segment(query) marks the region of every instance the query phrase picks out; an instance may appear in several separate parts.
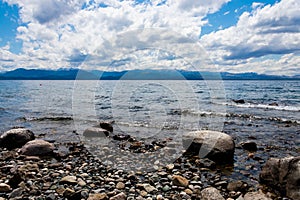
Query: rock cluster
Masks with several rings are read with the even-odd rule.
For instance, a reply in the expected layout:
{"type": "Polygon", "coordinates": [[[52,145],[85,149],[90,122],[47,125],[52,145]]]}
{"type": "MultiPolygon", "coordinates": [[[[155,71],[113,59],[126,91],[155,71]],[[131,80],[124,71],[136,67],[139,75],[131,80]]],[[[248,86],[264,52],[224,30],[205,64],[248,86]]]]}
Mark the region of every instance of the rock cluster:
{"type": "MultiPolygon", "coordinates": [[[[233,161],[234,142],[232,138],[224,133],[206,131],[195,135],[197,139],[188,141],[203,148],[206,144],[202,137],[207,137],[215,139],[215,144],[211,149],[215,152],[202,159],[198,154],[186,154],[179,158],[173,163],[166,164],[165,166],[154,171],[127,171],[106,165],[98,158],[94,156],[85,148],[84,144],[79,142],[59,143],[49,143],[45,141],[32,138],[20,147],[13,149],[8,149],[5,145],[0,147],[0,199],[45,199],[49,200],[60,199],[76,200],[86,199],[90,200],[107,199],[111,200],[140,199],[155,199],[159,200],[168,199],[218,199],[261,200],[278,199],[286,195],[293,199],[299,199],[299,162],[300,158],[291,158],[284,160],[269,160],[261,173],[260,180],[265,183],[274,183],[274,187],[278,188],[283,194],[261,191],[257,179],[255,184],[237,180],[223,172],[227,168],[221,168],[218,163],[224,163],[223,156],[233,161]],[[59,152],[60,147],[68,151],[59,152]]],[[[138,150],[151,151],[156,147],[163,149],[168,141],[152,141],[153,148],[145,148],[148,144],[126,135],[116,135],[111,139],[120,144],[124,142],[128,145],[121,150],[134,151],[138,150]]],[[[185,137],[190,140],[191,132],[185,137]]]]}

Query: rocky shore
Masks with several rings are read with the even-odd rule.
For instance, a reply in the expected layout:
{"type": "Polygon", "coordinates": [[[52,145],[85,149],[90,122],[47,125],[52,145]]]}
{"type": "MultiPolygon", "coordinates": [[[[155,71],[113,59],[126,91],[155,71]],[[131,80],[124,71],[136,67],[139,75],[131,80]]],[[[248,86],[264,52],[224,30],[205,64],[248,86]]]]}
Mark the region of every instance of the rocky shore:
{"type": "MultiPolygon", "coordinates": [[[[185,142],[190,148],[174,162],[158,168],[152,171],[127,171],[104,164],[100,157],[92,154],[82,142],[71,142],[47,141],[43,140],[30,131],[24,128],[16,128],[2,134],[0,138],[0,199],[44,199],[48,200],[61,199],[79,200],[84,199],[92,200],[109,199],[113,200],[134,199],[179,199],[230,200],[234,199],[245,200],[292,199],[296,200],[300,199],[300,158],[271,159],[262,165],[259,179],[254,180],[250,183],[228,175],[232,172],[233,164],[234,148],[242,148],[248,152],[249,159],[256,159],[254,153],[257,149],[255,142],[247,141],[237,145],[233,144],[235,140],[225,133],[199,132],[188,133],[185,142]],[[205,158],[199,158],[199,146],[206,145],[207,137],[216,134],[219,142],[205,158]],[[188,143],[189,137],[197,140],[191,139],[188,143]]],[[[84,134],[95,137],[98,133],[105,137],[109,137],[116,142],[117,146],[124,151],[142,153],[163,149],[168,141],[153,141],[150,146],[128,135],[112,135],[112,127],[104,123],[98,128],[91,128],[84,134]]],[[[248,176],[254,179],[251,175],[251,170],[249,167],[248,176]]]]}

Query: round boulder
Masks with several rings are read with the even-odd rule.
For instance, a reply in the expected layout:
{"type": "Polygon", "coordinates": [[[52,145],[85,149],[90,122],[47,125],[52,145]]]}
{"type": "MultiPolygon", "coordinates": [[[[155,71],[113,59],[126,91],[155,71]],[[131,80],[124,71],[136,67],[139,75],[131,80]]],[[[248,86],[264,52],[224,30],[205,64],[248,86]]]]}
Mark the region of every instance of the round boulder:
{"type": "Polygon", "coordinates": [[[234,151],[235,145],[232,137],[224,133],[215,131],[203,130],[201,131],[197,131],[191,132],[184,134],[182,138],[183,142],[183,147],[185,148],[187,153],[191,153],[193,154],[198,155],[202,158],[206,157],[218,163],[233,163],[234,151]]]}
{"type": "Polygon", "coordinates": [[[21,149],[21,154],[29,156],[43,156],[50,155],[52,154],[54,149],[54,145],[46,141],[42,140],[32,140],[25,144],[21,149]]]}
{"type": "Polygon", "coordinates": [[[4,147],[10,150],[16,148],[20,148],[29,141],[36,139],[32,131],[29,130],[24,128],[15,128],[8,131],[1,135],[0,140],[0,146],[3,147],[4,147]]]}

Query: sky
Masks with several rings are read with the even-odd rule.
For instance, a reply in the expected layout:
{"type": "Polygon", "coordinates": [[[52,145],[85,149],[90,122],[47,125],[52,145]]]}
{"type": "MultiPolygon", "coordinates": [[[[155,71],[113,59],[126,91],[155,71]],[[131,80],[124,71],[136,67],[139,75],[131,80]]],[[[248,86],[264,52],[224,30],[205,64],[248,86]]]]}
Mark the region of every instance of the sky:
{"type": "Polygon", "coordinates": [[[64,68],[75,68],[117,71],[135,69],[174,69],[208,71],[225,71],[234,73],[251,72],[279,75],[300,75],[300,0],[294,0],[209,0],[76,0],[0,0],[0,71],[7,71],[19,68],[57,69],[64,68]]]}

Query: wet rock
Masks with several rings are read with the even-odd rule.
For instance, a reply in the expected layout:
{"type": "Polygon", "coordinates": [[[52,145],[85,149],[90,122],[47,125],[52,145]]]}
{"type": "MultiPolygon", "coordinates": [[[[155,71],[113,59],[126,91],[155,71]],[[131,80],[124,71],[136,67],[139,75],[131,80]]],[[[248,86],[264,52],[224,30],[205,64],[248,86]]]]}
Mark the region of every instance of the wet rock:
{"type": "Polygon", "coordinates": [[[29,156],[41,156],[50,155],[52,154],[54,149],[54,145],[46,141],[42,140],[34,140],[27,142],[21,149],[21,154],[23,154],[29,156]]]}
{"type": "Polygon", "coordinates": [[[100,193],[98,194],[90,194],[88,198],[88,200],[108,200],[108,196],[104,193],[100,193]]]}
{"type": "Polygon", "coordinates": [[[245,104],[246,103],[244,99],[239,99],[235,100],[231,100],[237,104],[245,104]]]}
{"type": "Polygon", "coordinates": [[[105,129],[96,127],[89,127],[91,128],[87,128],[83,133],[83,136],[86,137],[105,137],[109,136],[109,131],[105,129]]]}
{"type": "Polygon", "coordinates": [[[0,183],[0,192],[7,192],[11,191],[11,187],[7,184],[3,183],[0,183]]]}
{"type": "Polygon", "coordinates": [[[196,131],[187,133],[183,135],[183,146],[187,149],[186,152],[189,153],[198,154],[201,158],[206,157],[218,163],[232,163],[233,161],[234,151],[235,145],[232,137],[224,133],[215,131],[204,130],[202,131],[196,131]]]}
{"type": "Polygon", "coordinates": [[[270,200],[272,199],[268,197],[263,193],[259,191],[257,192],[249,192],[244,195],[244,200],[270,200]]]}
{"type": "Polygon", "coordinates": [[[60,181],[61,184],[65,184],[76,185],[77,183],[76,177],[74,176],[66,176],[64,177],[60,180],[60,181]]]}
{"type": "Polygon", "coordinates": [[[112,122],[100,122],[99,125],[101,128],[106,130],[110,132],[113,132],[113,129],[112,122]]]}
{"type": "Polygon", "coordinates": [[[34,133],[29,130],[24,128],[16,128],[8,131],[1,135],[0,140],[0,147],[4,147],[8,149],[20,148],[25,144],[30,141],[35,139],[34,133]]]}
{"type": "Polygon", "coordinates": [[[189,183],[189,181],[185,178],[179,175],[173,175],[172,180],[173,185],[185,187],[187,187],[189,183]]]}
{"type": "Polygon", "coordinates": [[[126,200],[126,195],[122,192],[110,198],[109,200],[126,200]]]}
{"type": "Polygon", "coordinates": [[[225,200],[223,196],[221,195],[220,191],[213,187],[210,187],[203,189],[200,194],[201,196],[201,200],[225,200]]]}
{"type": "Polygon", "coordinates": [[[248,141],[244,142],[240,144],[242,148],[248,151],[253,151],[251,152],[256,151],[257,151],[257,144],[255,142],[251,141],[248,141]]]}
{"type": "Polygon", "coordinates": [[[287,158],[280,159],[274,158],[272,158],[267,161],[260,174],[260,182],[261,182],[267,185],[274,187],[284,194],[290,198],[295,199],[300,199],[300,157],[289,157],[287,158]]]}

